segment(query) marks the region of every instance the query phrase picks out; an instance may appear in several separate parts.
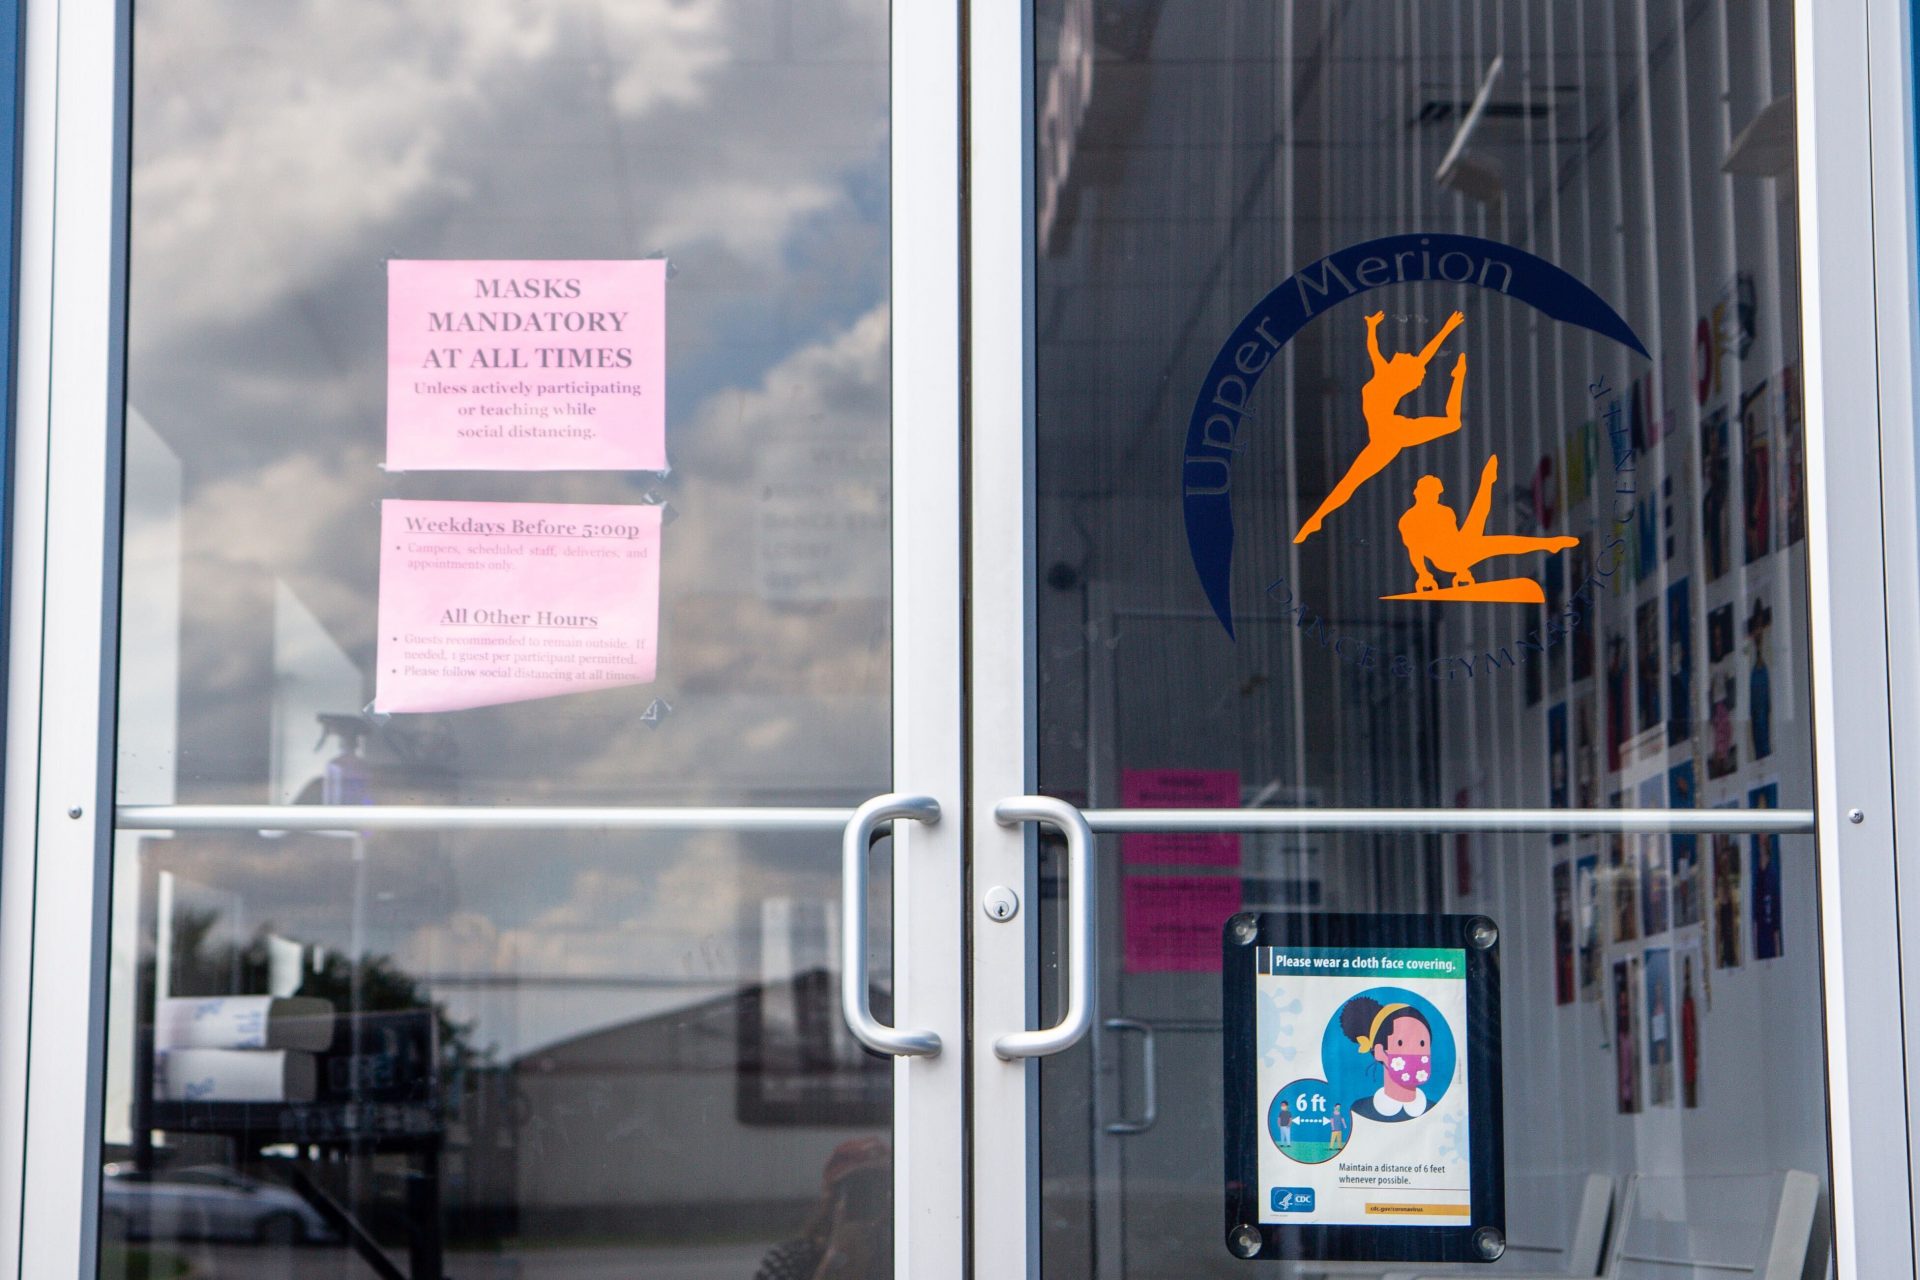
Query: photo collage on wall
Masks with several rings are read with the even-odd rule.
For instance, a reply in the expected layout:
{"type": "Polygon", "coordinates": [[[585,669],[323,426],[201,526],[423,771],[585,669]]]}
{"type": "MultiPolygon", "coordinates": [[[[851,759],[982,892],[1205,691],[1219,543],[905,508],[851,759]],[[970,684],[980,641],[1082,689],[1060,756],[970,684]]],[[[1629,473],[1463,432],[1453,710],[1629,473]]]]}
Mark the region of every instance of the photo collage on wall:
{"type": "MultiPolygon", "coordinates": [[[[1804,418],[1798,360],[1773,357],[1753,278],[1744,271],[1707,294],[1690,353],[1672,352],[1660,372],[1643,371],[1625,386],[1594,383],[1593,417],[1572,428],[1537,473],[1565,479],[1556,504],[1573,527],[1599,527],[1594,553],[1567,580],[1550,568],[1541,576],[1550,611],[1578,610],[1578,624],[1526,695],[1546,739],[1549,803],[1556,807],[1770,809],[1804,798],[1782,796],[1778,726],[1797,719],[1786,627],[1806,534],[1804,418]],[[1579,592],[1597,570],[1606,584],[1579,592]]],[[[1613,833],[1555,838],[1550,880],[1555,1000],[1562,1007],[1599,1007],[1599,1042],[1613,1056],[1618,1114],[1701,1105],[1700,1048],[1716,979],[1784,956],[1793,939],[1784,922],[1780,836],[1613,833]]]]}

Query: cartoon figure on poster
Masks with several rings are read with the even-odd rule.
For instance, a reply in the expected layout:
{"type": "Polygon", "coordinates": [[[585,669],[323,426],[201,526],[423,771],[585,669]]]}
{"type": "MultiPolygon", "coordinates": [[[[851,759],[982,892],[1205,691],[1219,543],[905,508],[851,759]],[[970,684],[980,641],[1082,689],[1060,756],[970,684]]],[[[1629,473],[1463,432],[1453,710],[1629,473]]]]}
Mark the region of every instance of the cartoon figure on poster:
{"type": "Polygon", "coordinates": [[[1340,1006],[1322,1034],[1321,1065],[1325,1079],[1297,1079],[1282,1087],[1268,1103],[1268,1133],[1276,1150],[1300,1164],[1322,1164],[1357,1143],[1372,1155],[1392,1150],[1369,1141],[1373,1125],[1398,1125],[1422,1119],[1441,1099],[1456,1080],[1457,1053],[1453,1031],[1440,1011],[1423,996],[1400,987],[1374,987],[1351,997],[1340,1006]]]}
{"type": "MultiPolygon", "coordinates": [[[[1445,1091],[1452,1078],[1455,1052],[1451,1033],[1439,1012],[1417,994],[1393,988],[1381,988],[1352,997],[1340,1010],[1337,1023],[1341,1043],[1351,1042],[1361,1065],[1330,1063],[1330,1079],[1346,1081],[1344,1092],[1356,1094],[1350,1108],[1355,1116],[1382,1123],[1397,1123],[1420,1118],[1445,1091]],[[1378,1079],[1378,1087],[1365,1088],[1378,1079]]],[[[1322,1052],[1333,1052],[1330,1044],[1322,1052]]]]}

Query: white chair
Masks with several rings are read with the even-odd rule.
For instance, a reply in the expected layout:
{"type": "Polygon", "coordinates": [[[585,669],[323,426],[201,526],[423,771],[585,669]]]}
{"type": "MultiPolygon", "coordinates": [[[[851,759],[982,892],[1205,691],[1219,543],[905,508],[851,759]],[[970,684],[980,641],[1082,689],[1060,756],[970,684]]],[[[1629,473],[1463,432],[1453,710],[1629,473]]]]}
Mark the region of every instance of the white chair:
{"type": "MultiPolygon", "coordinates": [[[[1589,1278],[1596,1276],[1602,1264],[1608,1214],[1612,1204],[1612,1181],[1602,1174],[1550,1173],[1511,1176],[1507,1186],[1506,1220],[1509,1232],[1507,1253],[1495,1264],[1428,1264],[1418,1273],[1422,1276],[1502,1276],[1519,1273],[1589,1278]]],[[[1331,1280],[1384,1280],[1404,1273],[1409,1263],[1300,1263],[1299,1276],[1323,1276],[1331,1280]]]]}
{"type": "MultiPolygon", "coordinates": [[[[1601,1280],[1800,1280],[1806,1261],[1819,1194],[1819,1181],[1804,1170],[1762,1174],[1635,1175],[1629,1178],[1609,1243],[1601,1280]]],[[[1458,1274],[1449,1267],[1402,1273],[1393,1280],[1411,1280],[1458,1274]]],[[[1528,1273],[1542,1280],[1557,1280],[1567,1273],[1528,1273]]]]}

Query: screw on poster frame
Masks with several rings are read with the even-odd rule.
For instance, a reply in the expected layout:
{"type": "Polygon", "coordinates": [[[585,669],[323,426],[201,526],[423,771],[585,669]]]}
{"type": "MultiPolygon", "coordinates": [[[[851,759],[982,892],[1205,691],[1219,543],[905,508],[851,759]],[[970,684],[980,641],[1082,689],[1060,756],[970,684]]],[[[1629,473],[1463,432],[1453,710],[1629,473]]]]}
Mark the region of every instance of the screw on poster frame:
{"type": "Polygon", "coordinates": [[[1243,913],[1228,920],[1224,933],[1223,980],[1226,1245],[1233,1255],[1250,1260],[1481,1262],[1496,1260],[1505,1250],[1498,929],[1487,916],[1243,913]]]}

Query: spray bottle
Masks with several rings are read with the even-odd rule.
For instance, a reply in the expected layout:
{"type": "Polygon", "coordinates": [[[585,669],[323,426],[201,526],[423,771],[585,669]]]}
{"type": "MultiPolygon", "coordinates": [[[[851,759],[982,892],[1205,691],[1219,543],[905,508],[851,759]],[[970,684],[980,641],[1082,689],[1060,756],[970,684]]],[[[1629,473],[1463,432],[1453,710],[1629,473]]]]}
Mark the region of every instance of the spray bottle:
{"type": "Polygon", "coordinates": [[[322,728],[321,738],[315,747],[323,747],[330,738],[337,738],[342,746],[340,752],[326,763],[323,777],[322,803],[329,805],[369,805],[373,803],[371,772],[360,748],[371,728],[363,717],[351,714],[321,713],[317,716],[322,728]]]}

